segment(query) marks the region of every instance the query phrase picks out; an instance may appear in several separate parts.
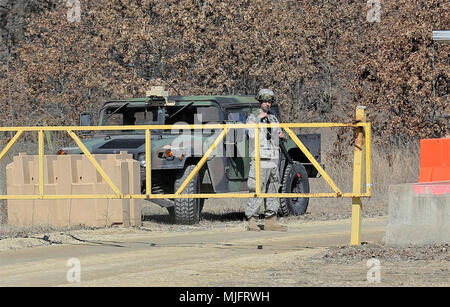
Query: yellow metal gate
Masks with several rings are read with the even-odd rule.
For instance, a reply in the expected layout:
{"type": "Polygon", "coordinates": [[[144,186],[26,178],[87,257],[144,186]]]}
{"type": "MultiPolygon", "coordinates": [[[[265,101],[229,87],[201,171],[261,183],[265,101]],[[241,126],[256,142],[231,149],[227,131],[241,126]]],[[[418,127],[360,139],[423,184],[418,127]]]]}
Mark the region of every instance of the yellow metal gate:
{"type": "Polygon", "coordinates": [[[365,120],[365,107],[357,107],[355,120],[351,123],[300,123],[256,124],[209,124],[187,125],[144,125],[122,126],[78,126],[56,127],[0,127],[0,131],[7,132],[16,132],[14,136],[3,149],[0,153],[0,161],[22,135],[25,132],[37,132],[38,141],[39,171],[39,195],[0,195],[0,199],[122,199],[126,198],[147,199],[190,198],[269,198],[304,197],[312,198],[317,197],[332,197],[352,198],[352,225],[351,244],[360,244],[361,215],[362,205],[361,198],[371,197],[371,124],[365,120]],[[284,129],[295,143],[330,186],[334,193],[262,193],[260,189],[260,177],[259,128],[278,127],[284,129]],[[256,193],[217,193],[181,194],[225,137],[229,129],[255,129],[255,145],[256,193]],[[160,129],[221,129],[220,134],[203,156],[190,174],[174,194],[151,194],[151,131],[160,129]],[[145,130],[146,189],[146,194],[123,194],[105,172],[82,142],[75,131],[121,130],[145,130]],[[53,195],[45,194],[44,187],[44,132],[61,131],[68,133],[113,191],[113,194],[91,195],[53,195]],[[356,129],[356,136],[354,152],[353,175],[353,189],[350,193],[342,191],[316,160],[292,130],[294,128],[329,128],[332,127],[351,127],[356,129]],[[363,184],[364,180],[366,184],[363,190],[363,184]]]}

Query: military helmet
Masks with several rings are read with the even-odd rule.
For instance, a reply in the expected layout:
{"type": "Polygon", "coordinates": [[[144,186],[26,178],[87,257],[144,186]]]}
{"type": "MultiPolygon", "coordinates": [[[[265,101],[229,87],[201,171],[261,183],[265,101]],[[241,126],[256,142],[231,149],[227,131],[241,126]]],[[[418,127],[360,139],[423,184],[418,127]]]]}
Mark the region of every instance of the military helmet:
{"type": "Polygon", "coordinates": [[[269,89],[261,89],[258,93],[255,98],[260,102],[265,101],[269,101],[273,103],[275,102],[275,96],[273,91],[269,89]]]}

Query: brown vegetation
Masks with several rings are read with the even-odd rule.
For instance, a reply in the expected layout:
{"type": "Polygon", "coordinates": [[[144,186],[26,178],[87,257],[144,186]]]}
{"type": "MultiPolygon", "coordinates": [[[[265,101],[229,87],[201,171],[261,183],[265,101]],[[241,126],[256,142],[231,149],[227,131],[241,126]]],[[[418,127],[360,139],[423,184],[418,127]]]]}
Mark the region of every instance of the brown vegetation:
{"type": "Polygon", "coordinates": [[[247,0],[229,3],[217,0],[112,0],[81,1],[80,22],[69,22],[67,1],[31,1],[32,13],[25,21],[23,38],[10,44],[8,57],[0,67],[0,97],[3,104],[1,126],[40,125],[45,118],[49,125],[76,125],[78,112],[86,109],[97,110],[106,99],[142,95],[150,84],[166,81],[184,94],[253,94],[262,86],[276,90],[285,115],[284,121],[349,121],[356,105],[366,105],[376,140],[385,143],[411,138],[438,137],[448,133],[449,109],[449,46],[432,43],[431,30],[450,28],[450,10],[448,1],[381,1],[380,22],[370,22],[367,15],[372,8],[364,1],[313,1],[305,3],[296,1],[247,0]]]}

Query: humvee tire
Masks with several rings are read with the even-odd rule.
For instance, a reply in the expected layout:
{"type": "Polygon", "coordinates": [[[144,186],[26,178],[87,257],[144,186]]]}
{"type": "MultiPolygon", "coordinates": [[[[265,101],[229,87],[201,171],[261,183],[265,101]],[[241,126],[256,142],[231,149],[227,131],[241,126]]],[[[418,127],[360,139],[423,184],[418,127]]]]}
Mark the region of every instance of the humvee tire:
{"type": "MultiPolygon", "coordinates": [[[[202,209],[203,203],[202,199],[198,198],[179,198],[174,200],[174,204],[173,211],[169,209],[169,214],[172,213],[173,214],[174,222],[177,224],[185,224],[190,225],[198,223],[200,220],[200,214],[202,209]]],[[[201,181],[198,173],[186,187],[182,194],[198,194],[200,191],[200,187],[201,181]]],[[[188,165],[183,171],[179,173],[175,182],[174,187],[175,192],[178,189],[195,167],[195,165],[188,165]]]]}
{"type": "MultiPolygon", "coordinates": [[[[304,166],[298,161],[294,161],[293,164],[288,164],[285,170],[282,181],[282,185],[281,189],[282,193],[309,193],[310,191],[308,174],[304,166]],[[298,178],[298,173],[300,174],[300,178],[298,178]]],[[[279,214],[283,216],[294,215],[301,215],[305,213],[307,209],[309,202],[309,198],[280,198],[280,207],[279,214]]]]}

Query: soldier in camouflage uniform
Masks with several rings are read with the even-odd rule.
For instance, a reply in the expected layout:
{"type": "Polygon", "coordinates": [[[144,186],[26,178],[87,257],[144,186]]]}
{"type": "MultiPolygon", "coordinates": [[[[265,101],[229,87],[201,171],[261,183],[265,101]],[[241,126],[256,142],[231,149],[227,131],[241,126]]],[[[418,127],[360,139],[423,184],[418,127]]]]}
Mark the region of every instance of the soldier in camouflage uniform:
{"type": "MultiPolygon", "coordinates": [[[[281,184],[278,167],[279,157],[279,139],[285,137],[280,128],[275,127],[269,128],[260,128],[259,134],[260,138],[260,181],[262,193],[278,193],[281,184]]],[[[260,229],[257,223],[257,219],[260,207],[264,204],[265,208],[265,219],[264,230],[286,231],[288,227],[278,224],[277,219],[277,215],[280,205],[279,198],[269,198],[265,199],[259,198],[249,198],[245,212],[248,222],[247,229],[251,231],[259,231],[260,229]]],[[[247,123],[278,123],[277,117],[269,113],[271,107],[275,100],[274,92],[269,89],[263,89],[258,92],[256,98],[260,103],[259,115],[252,114],[247,118],[247,123]]],[[[249,129],[248,132],[250,138],[249,142],[252,149],[250,168],[248,180],[248,187],[250,192],[256,192],[255,162],[254,137],[254,129],[249,129]]]]}

